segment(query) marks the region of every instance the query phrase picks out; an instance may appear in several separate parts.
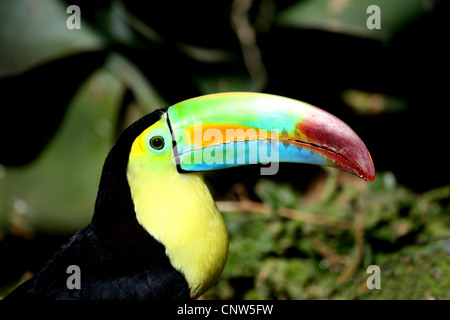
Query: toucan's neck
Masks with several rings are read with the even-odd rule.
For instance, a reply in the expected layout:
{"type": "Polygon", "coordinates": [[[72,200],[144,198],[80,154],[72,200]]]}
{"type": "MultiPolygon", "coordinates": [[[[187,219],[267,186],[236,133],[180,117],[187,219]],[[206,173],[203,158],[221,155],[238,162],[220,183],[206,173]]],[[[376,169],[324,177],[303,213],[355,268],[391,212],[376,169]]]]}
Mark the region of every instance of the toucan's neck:
{"type": "Polygon", "coordinates": [[[120,165],[120,159],[114,159],[110,154],[106,160],[101,178],[94,211],[92,222],[97,228],[112,237],[119,237],[118,233],[122,234],[125,232],[133,230],[139,234],[139,229],[143,228],[137,223],[133,204],[128,184],[126,178],[126,168],[122,169],[122,165],[126,167],[126,164],[120,165]]]}
{"type": "Polygon", "coordinates": [[[143,130],[154,122],[158,120],[165,111],[163,110],[158,110],[153,113],[146,116],[137,121],[125,130],[121,135],[109,153],[105,161],[101,175],[92,223],[101,231],[112,238],[117,238],[128,239],[129,241],[138,242],[149,236],[148,234],[137,221],[133,203],[126,175],[130,150],[135,139],[143,130]]]}
{"type": "Polygon", "coordinates": [[[142,170],[147,167],[141,163],[139,159],[130,160],[128,171],[128,179],[138,221],[155,239],[163,244],[173,267],[184,275],[189,285],[192,297],[196,298],[212,286],[217,280],[224,267],[228,250],[228,234],[222,217],[200,173],[179,173],[175,166],[154,170],[142,170]]]}

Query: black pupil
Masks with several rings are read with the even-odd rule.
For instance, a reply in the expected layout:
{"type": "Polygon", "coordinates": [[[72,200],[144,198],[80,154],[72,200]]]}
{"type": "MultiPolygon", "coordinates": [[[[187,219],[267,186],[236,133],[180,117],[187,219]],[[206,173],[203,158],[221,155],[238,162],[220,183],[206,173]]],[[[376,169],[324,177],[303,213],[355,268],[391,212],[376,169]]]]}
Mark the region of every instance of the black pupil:
{"type": "Polygon", "coordinates": [[[164,146],[164,139],[160,136],[156,136],[151,138],[150,143],[151,147],[157,150],[159,150],[163,148],[164,146]]]}

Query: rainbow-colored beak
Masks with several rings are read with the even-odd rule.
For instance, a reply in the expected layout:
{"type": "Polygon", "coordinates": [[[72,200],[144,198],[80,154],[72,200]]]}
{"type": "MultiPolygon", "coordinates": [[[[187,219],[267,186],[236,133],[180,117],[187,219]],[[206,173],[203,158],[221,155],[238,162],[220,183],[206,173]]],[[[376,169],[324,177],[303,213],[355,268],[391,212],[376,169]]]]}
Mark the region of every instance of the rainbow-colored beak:
{"type": "Polygon", "coordinates": [[[171,106],[168,110],[168,119],[172,130],[174,149],[174,159],[181,171],[204,171],[257,163],[270,163],[270,166],[263,167],[263,174],[276,174],[278,162],[292,162],[331,166],[354,174],[365,180],[374,181],[375,169],[370,155],[364,144],[355,132],[341,120],[323,110],[300,101],[273,95],[257,93],[220,93],[193,98],[171,106]]]}

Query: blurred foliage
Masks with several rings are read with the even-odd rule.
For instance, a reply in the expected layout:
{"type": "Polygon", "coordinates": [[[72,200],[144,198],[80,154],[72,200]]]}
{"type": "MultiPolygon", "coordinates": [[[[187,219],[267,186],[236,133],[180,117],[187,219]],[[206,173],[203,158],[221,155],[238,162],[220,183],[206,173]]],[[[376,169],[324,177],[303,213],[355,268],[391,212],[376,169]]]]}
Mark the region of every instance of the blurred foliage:
{"type": "MultiPolygon", "coordinates": [[[[400,30],[406,25],[412,22],[425,12],[434,7],[437,1],[424,1],[420,0],[400,1],[381,0],[373,1],[362,1],[340,0],[331,1],[327,0],[309,0],[307,1],[300,1],[289,7],[280,13],[277,23],[286,26],[293,26],[303,28],[314,28],[372,38],[382,41],[388,41],[400,30]],[[376,5],[380,8],[388,8],[390,9],[382,12],[382,28],[374,30],[366,27],[366,22],[368,15],[361,15],[362,12],[366,13],[369,5],[376,5]]],[[[369,10],[370,14],[374,13],[369,10]]]]}
{"type": "Polygon", "coordinates": [[[229,257],[219,284],[204,295],[206,299],[389,299],[450,299],[450,186],[435,189],[419,195],[398,184],[391,172],[379,173],[374,185],[364,184],[344,174],[331,173],[322,183],[319,196],[322,200],[311,203],[308,198],[314,196],[308,193],[290,197],[298,192],[286,185],[263,180],[258,184],[257,193],[266,204],[270,204],[271,211],[263,213],[255,203],[255,210],[248,209],[237,212],[226,212],[225,216],[231,239],[229,257]],[[369,290],[365,284],[371,273],[366,272],[369,265],[379,265],[381,272],[381,289],[369,290]],[[301,216],[288,218],[280,216],[281,208],[294,208],[300,214],[310,213],[316,220],[306,221],[301,216]],[[363,217],[363,222],[360,226],[356,222],[355,212],[363,217]],[[324,196],[329,185],[333,185],[330,196],[324,196]],[[357,238],[358,231],[365,233],[361,242],[357,238]],[[348,222],[351,228],[340,222],[348,222]],[[294,198],[298,202],[293,205],[294,198]]]}
{"type": "Polygon", "coordinates": [[[448,298],[450,169],[435,162],[448,134],[447,117],[439,116],[448,99],[446,85],[440,73],[448,63],[448,2],[435,0],[266,0],[168,1],[152,2],[112,0],[3,0],[0,12],[0,220],[0,287],[10,285],[31,272],[36,272],[54,250],[69,236],[90,221],[103,161],[120,132],[136,119],[154,110],[202,94],[227,91],[259,91],[287,96],[311,103],[329,111],[345,121],[359,134],[371,152],[377,171],[376,182],[371,186],[330,170],[323,179],[321,169],[304,166],[280,174],[271,180],[261,180],[257,171],[249,167],[207,175],[212,192],[222,206],[231,238],[229,259],[219,284],[205,294],[205,298],[285,299],[448,298]],[[379,264],[382,274],[382,290],[366,290],[366,266],[379,264]],[[66,26],[69,4],[81,7],[81,30],[70,30],[66,26]],[[381,29],[367,29],[367,6],[374,4],[381,8],[381,29]],[[237,185],[241,185],[238,202],[222,202],[237,185]]]}
{"type": "MultiPolygon", "coordinates": [[[[102,67],[86,80],[72,99],[64,118],[56,135],[45,147],[37,159],[27,166],[3,168],[3,176],[0,185],[0,204],[3,209],[0,213],[0,226],[53,233],[70,233],[83,227],[91,218],[98,186],[98,182],[104,160],[115,139],[117,122],[117,113],[120,108],[120,100],[126,93],[119,81],[128,76],[136,88],[136,100],[143,99],[160,99],[148,90],[139,91],[140,86],[146,85],[134,68],[118,56],[111,56],[102,67]],[[121,78],[114,77],[113,73],[122,74],[121,78]]],[[[132,106],[128,111],[130,119],[124,118],[127,125],[151,111],[132,106]]]]}
{"type": "Polygon", "coordinates": [[[3,2],[3,7],[0,11],[0,18],[2,22],[0,32],[0,41],[2,45],[0,49],[0,76],[2,77],[18,74],[41,64],[70,55],[75,51],[91,51],[101,49],[104,45],[103,40],[86,25],[83,32],[78,33],[62,27],[66,25],[67,16],[64,5],[57,1],[12,1],[8,0],[3,2]]]}

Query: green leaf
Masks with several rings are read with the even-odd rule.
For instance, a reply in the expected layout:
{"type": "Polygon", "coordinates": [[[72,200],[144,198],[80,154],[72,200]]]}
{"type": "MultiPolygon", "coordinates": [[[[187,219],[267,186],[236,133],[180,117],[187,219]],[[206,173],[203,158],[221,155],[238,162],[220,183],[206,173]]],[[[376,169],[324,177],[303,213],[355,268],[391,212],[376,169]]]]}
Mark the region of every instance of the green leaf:
{"type": "MultiPolygon", "coordinates": [[[[113,130],[116,116],[123,90],[120,82],[101,68],[89,78],[81,87],[69,106],[60,128],[36,160],[26,167],[2,167],[3,174],[0,178],[0,210],[1,219],[10,225],[19,222],[23,223],[35,230],[56,233],[72,233],[87,224],[92,216],[100,176],[103,164],[107,154],[113,143],[113,130]]],[[[23,148],[27,147],[24,141],[23,148]]]]}
{"type": "Polygon", "coordinates": [[[281,258],[269,258],[264,261],[260,269],[255,285],[260,294],[262,299],[268,299],[274,297],[289,299],[305,299],[306,297],[304,290],[308,281],[309,281],[314,274],[311,264],[302,259],[295,258],[291,259],[281,258]]]}
{"type": "Polygon", "coordinates": [[[13,75],[27,70],[44,63],[64,57],[86,51],[95,51],[104,47],[106,42],[86,24],[81,23],[81,29],[68,29],[66,23],[71,14],[66,13],[67,7],[57,0],[29,0],[25,1],[3,0],[0,12],[0,78],[13,75]]]}
{"type": "Polygon", "coordinates": [[[278,207],[283,207],[294,208],[299,205],[300,198],[300,194],[288,183],[277,183],[270,180],[265,179],[261,179],[256,186],[255,191],[259,198],[264,202],[275,208],[278,207]]]}
{"type": "Polygon", "coordinates": [[[260,262],[263,257],[274,250],[275,244],[275,239],[272,232],[266,232],[273,227],[277,228],[276,223],[266,217],[253,214],[251,221],[245,215],[232,213],[228,213],[224,216],[230,236],[229,253],[226,266],[223,275],[226,277],[238,278],[239,277],[251,277],[255,276],[260,266],[260,262]]]}
{"type": "Polygon", "coordinates": [[[381,41],[389,41],[394,34],[422,15],[431,10],[437,2],[437,0],[432,1],[412,0],[379,0],[375,1],[371,0],[307,0],[300,1],[280,12],[277,17],[275,23],[283,27],[288,27],[310,29],[316,29],[374,39],[381,41]],[[367,13],[367,8],[372,5],[377,5],[380,9],[381,29],[368,29],[366,22],[372,13],[367,13]]]}
{"type": "Polygon", "coordinates": [[[165,101],[149,81],[147,77],[142,73],[138,67],[125,57],[116,53],[110,55],[105,67],[108,70],[126,86],[132,90],[137,103],[141,109],[142,113],[139,115],[142,116],[151,112],[158,108],[169,107],[168,103],[165,101]]]}

